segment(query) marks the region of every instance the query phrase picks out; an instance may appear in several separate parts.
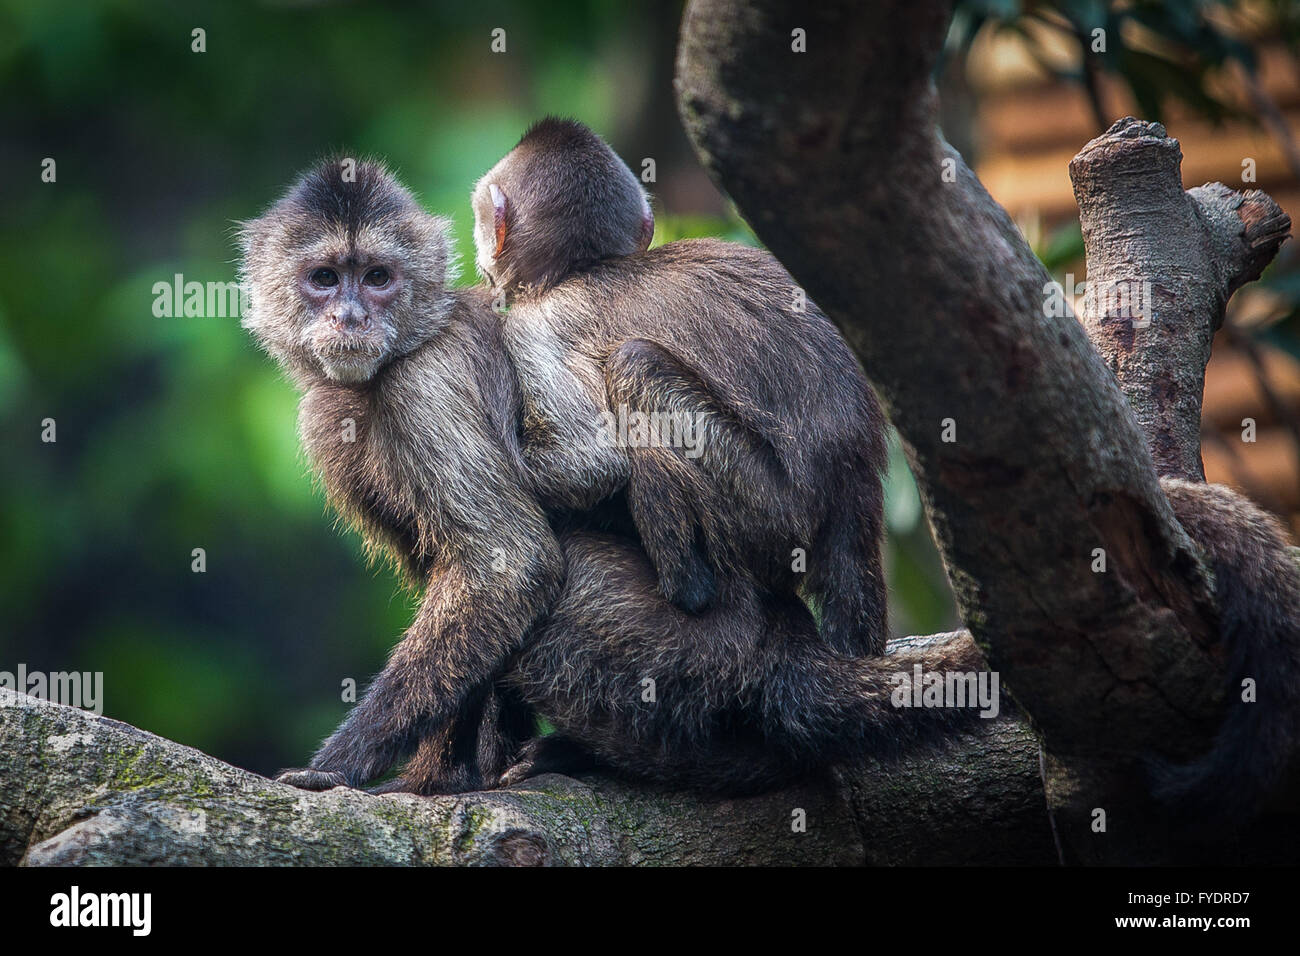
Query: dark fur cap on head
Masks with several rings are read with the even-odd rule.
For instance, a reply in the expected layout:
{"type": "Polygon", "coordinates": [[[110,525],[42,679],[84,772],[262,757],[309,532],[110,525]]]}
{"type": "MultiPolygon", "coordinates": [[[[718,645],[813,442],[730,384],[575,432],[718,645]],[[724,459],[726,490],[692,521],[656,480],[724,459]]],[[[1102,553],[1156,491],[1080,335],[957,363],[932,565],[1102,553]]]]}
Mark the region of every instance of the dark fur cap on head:
{"type": "Polygon", "coordinates": [[[475,237],[478,269],[497,287],[509,292],[547,289],[576,269],[605,258],[630,255],[645,247],[654,223],[648,200],[638,178],[600,137],[576,120],[547,117],[529,128],[514,149],[477,183],[471,197],[476,219],[475,237]],[[493,186],[504,195],[504,208],[494,200],[493,186]],[[500,241],[495,225],[504,225],[504,242],[500,241]]]}
{"type": "Polygon", "coordinates": [[[241,251],[240,276],[248,292],[248,308],[242,322],[268,351],[296,377],[320,374],[323,368],[310,346],[311,311],[299,290],[300,277],[316,263],[370,263],[399,265],[405,283],[385,320],[385,362],[410,351],[442,329],[452,301],[445,288],[452,271],[449,258],[448,221],[427,214],[394,176],[378,161],[337,157],[324,160],[302,175],[283,197],[258,218],[242,223],[237,236],[241,251]]]}

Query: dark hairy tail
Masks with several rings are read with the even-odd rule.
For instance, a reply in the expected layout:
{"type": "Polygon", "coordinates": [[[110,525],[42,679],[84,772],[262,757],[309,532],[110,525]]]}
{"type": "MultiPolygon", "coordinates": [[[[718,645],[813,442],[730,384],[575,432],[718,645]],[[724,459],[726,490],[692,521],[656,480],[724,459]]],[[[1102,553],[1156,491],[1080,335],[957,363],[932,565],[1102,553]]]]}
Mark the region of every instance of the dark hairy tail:
{"type": "Polygon", "coordinates": [[[1221,641],[1229,651],[1227,713],[1212,750],[1188,765],[1155,768],[1155,794],[1187,822],[1212,821],[1218,826],[1246,820],[1255,814],[1279,781],[1300,738],[1300,570],[1278,522],[1240,495],[1225,487],[1163,478],[1162,485],[1183,527],[1204,552],[1214,572],[1221,641]],[[1254,681],[1254,700],[1244,693],[1247,679],[1254,681]]]}
{"type": "Polygon", "coordinates": [[[563,594],[522,654],[514,677],[525,699],[551,720],[565,744],[579,744],[601,764],[643,778],[736,794],[780,786],[836,763],[869,755],[889,757],[947,737],[954,726],[979,724],[980,704],[968,681],[963,687],[964,706],[954,706],[943,696],[949,675],[979,674],[986,666],[971,637],[963,633],[901,643],[894,653],[878,657],[852,657],[834,652],[819,635],[809,610],[793,597],[775,597],[740,581],[726,578],[714,608],[702,615],[683,614],[656,592],[654,571],[635,544],[600,535],[578,534],[562,540],[569,570],[563,594]],[[928,695],[909,690],[918,667],[942,686],[928,695]]]}

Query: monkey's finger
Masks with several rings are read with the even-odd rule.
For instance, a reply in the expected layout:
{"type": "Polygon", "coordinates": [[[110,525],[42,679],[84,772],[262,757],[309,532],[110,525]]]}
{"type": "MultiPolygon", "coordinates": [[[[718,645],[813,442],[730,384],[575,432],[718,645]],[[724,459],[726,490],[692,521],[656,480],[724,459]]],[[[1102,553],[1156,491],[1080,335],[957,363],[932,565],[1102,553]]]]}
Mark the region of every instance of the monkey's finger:
{"type": "Polygon", "coordinates": [[[336,771],[329,771],[309,769],[285,770],[275,777],[276,782],[282,783],[307,790],[320,791],[349,786],[343,774],[336,771]]]}
{"type": "Polygon", "coordinates": [[[515,764],[505,770],[500,779],[499,788],[508,788],[518,784],[535,775],[531,761],[523,761],[515,764]]]}

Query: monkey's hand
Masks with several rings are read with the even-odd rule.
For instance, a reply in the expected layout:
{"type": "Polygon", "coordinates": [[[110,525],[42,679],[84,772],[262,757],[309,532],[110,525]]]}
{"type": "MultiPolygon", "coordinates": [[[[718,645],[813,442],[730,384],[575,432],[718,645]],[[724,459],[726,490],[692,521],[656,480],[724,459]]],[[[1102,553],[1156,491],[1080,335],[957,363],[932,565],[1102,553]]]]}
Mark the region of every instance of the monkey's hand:
{"type": "Polygon", "coordinates": [[[332,789],[336,787],[347,787],[348,784],[343,774],[336,771],[330,771],[305,768],[284,770],[274,778],[276,782],[290,785],[302,789],[314,791],[322,791],[332,789]]]}
{"type": "Polygon", "coordinates": [[[696,615],[702,614],[710,608],[716,596],[716,583],[714,570],[707,558],[699,547],[692,547],[674,572],[661,574],[660,581],[666,597],[670,602],[685,612],[696,615]]]}

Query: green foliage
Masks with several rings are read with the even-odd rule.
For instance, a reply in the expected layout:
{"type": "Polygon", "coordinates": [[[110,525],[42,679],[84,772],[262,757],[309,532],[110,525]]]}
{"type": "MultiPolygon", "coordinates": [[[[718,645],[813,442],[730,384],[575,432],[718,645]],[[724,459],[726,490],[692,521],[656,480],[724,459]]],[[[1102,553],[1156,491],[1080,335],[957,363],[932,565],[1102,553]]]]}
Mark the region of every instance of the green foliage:
{"type": "Polygon", "coordinates": [[[683,239],[713,237],[753,246],[761,245],[747,224],[734,215],[726,219],[697,215],[656,216],[652,245],[656,246],[683,239]]]}
{"type": "MultiPolygon", "coordinates": [[[[1011,31],[1024,40],[1028,50],[1049,74],[1082,85],[1092,98],[1100,127],[1119,117],[1105,115],[1092,71],[1110,73],[1130,92],[1143,119],[1162,121],[1171,103],[1182,103],[1192,114],[1210,120],[1243,119],[1260,123],[1266,118],[1240,108],[1222,92],[1230,86],[1216,82],[1235,69],[1241,77],[1254,78],[1258,60],[1254,47],[1228,27],[1232,15],[1247,11],[1264,39],[1281,43],[1294,53],[1300,50],[1300,5],[1293,0],[1067,0],[959,0],[946,42],[942,66],[957,53],[968,48],[981,30],[1011,31]],[[1036,31],[1046,30],[1067,37],[1083,57],[1083,70],[1066,70],[1039,49],[1036,31]],[[1093,30],[1105,32],[1106,53],[1092,51],[1093,30]]],[[[1300,359],[1300,254],[1288,246],[1266,272],[1259,285],[1278,296],[1281,315],[1263,330],[1250,333],[1300,359]]],[[[1050,235],[1036,252],[1050,271],[1057,273],[1083,260],[1083,245],[1076,223],[1050,235]]],[[[1279,135],[1274,125],[1269,134],[1279,135]]]]}

